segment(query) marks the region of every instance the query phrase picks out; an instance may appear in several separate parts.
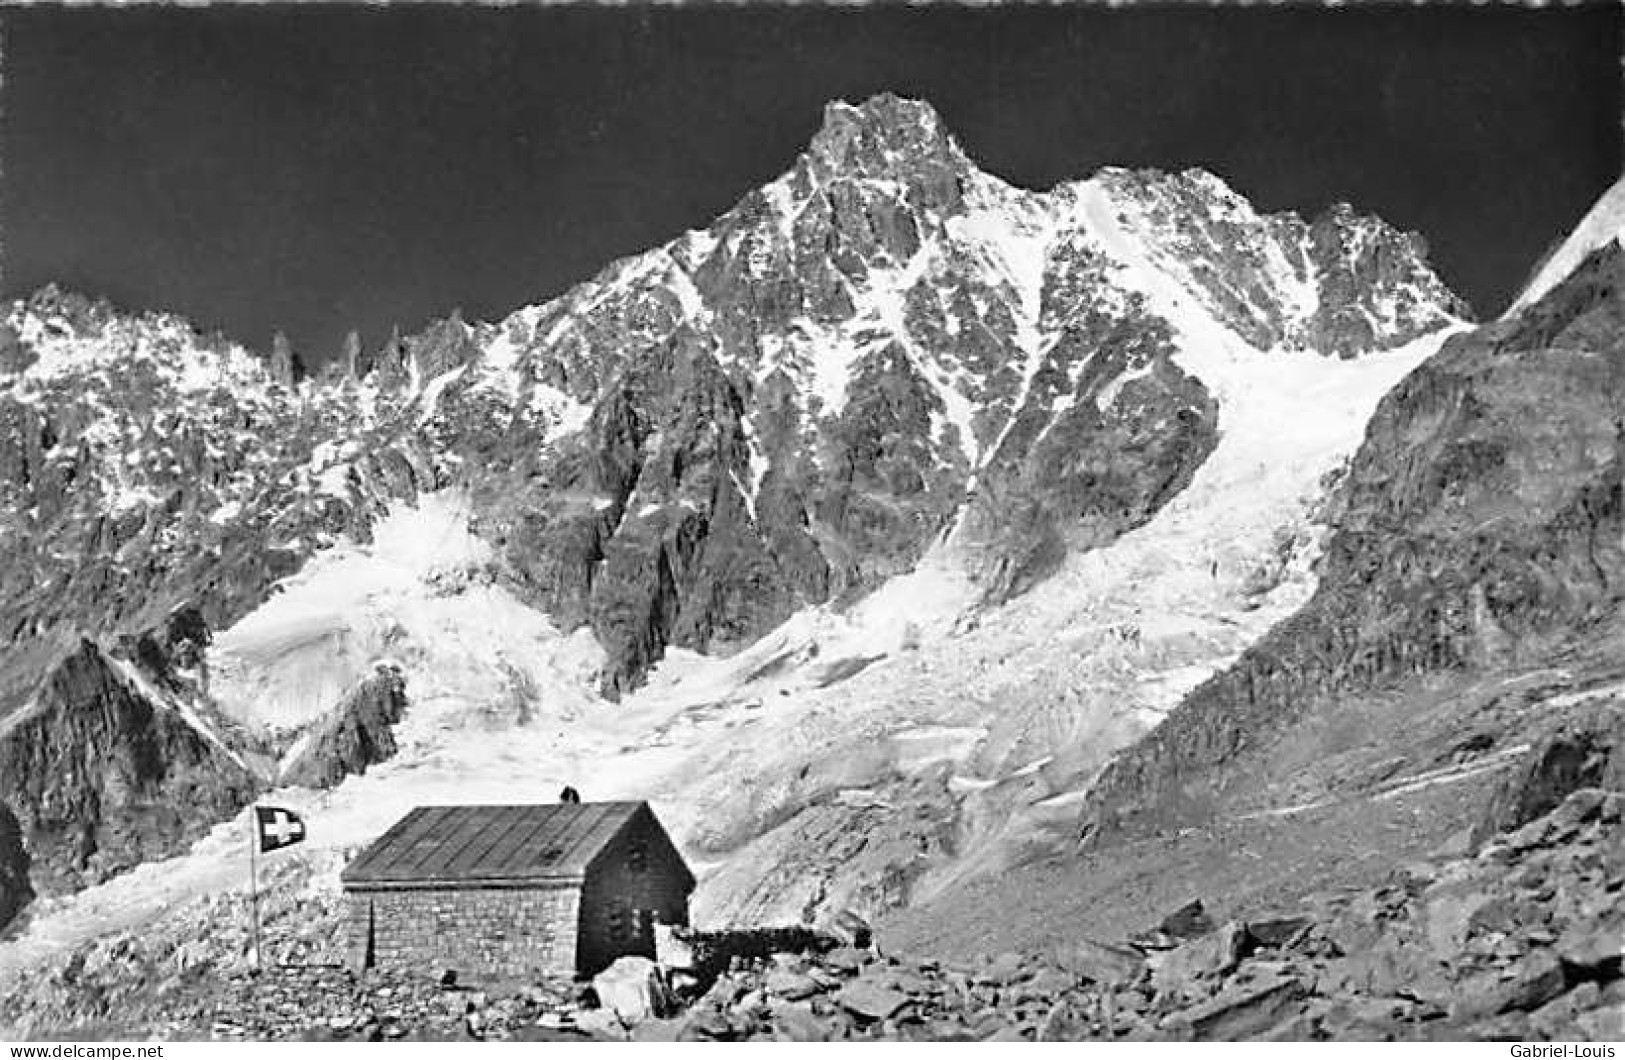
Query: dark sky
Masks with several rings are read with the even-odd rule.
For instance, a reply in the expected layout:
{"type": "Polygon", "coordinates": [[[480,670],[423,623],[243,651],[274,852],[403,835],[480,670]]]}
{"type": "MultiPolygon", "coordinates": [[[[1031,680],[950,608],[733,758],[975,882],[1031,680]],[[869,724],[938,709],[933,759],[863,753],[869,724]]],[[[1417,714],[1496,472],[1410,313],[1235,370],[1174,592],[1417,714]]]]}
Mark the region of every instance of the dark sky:
{"type": "Polygon", "coordinates": [[[485,319],[559,292],[612,260],[706,223],[749,189],[785,170],[816,128],[824,101],[889,90],[929,99],[981,166],[1021,185],[1043,188],[1108,164],[1211,167],[1262,208],[1315,212],[1341,198],[1427,236],[1444,277],[1485,315],[1499,311],[1549,243],[1565,232],[1620,170],[1619,7],[1604,3],[1576,11],[1303,8],[993,9],[229,8],[5,11],[4,192],[7,296],[56,280],[131,308],[171,308],[256,346],[281,326],[312,362],[327,358],[352,326],[376,346],[396,321],[410,330],[457,307],[485,319]]]}

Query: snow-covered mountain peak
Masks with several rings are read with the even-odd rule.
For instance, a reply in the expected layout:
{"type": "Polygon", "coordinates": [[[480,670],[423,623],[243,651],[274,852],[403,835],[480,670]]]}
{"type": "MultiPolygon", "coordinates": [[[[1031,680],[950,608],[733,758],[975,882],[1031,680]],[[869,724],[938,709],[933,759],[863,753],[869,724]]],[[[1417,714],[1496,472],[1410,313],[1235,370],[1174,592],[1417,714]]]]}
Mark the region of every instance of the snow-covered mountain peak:
{"type": "MultiPolygon", "coordinates": [[[[717,219],[492,324],[451,316],[366,354],[351,340],[341,361],[302,381],[286,342],[264,359],[163,316],[134,317],[55,291],[16,308],[0,337],[0,550],[0,718],[59,668],[59,645],[155,628],[180,604],[197,617],[198,706],[270,775],[349,779],[323,834],[364,838],[385,826],[402,799],[502,797],[596,774],[641,799],[668,767],[689,777],[664,789],[690,807],[674,823],[721,853],[767,828],[740,760],[768,785],[790,776],[782,820],[824,793],[823,764],[892,746],[911,785],[923,760],[954,759],[939,795],[950,812],[971,792],[993,834],[1039,767],[1062,809],[1101,757],[1303,598],[1322,484],[1353,447],[1381,393],[1442,341],[1458,306],[1408,237],[1344,209],[1315,221],[1262,213],[1213,173],[1112,169],[1044,192],[1020,188],[974,166],[927,104],[885,96],[831,107],[807,151],[717,219]],[[317,760],[366,700],[378,754],[317,760]]],[[[882,772],[829,782],[904,798],[882,772]]],[[[72,847],[51,850],[64,881],[84,872],[72,847]]],[[[63,716],[96,711],[95,689],[62,705],[63,716]]],[[[102,795],[90,773],[64,783],[93,802],[102,795]]]]}
{"type": "Polygon", "coordinates": [[[457,481],[475,483],[476,521],[561,627],[592,622],[622,680],[634,680],[668,642],[697,647],[756,633],[801,605],[872,587],[911,567],[942,534],[979,552],[997,594],[1038,578],[1100,488],[1095,465],[1143,443],[1143,467],[1123,468],[1081,540],[1091,548],[1151,514],[1202,460],[1234,392],[1279,355],[1356,357],[1399,347],[1455,321],[1455,301],[1426,267],[1419,243],[1345,209],[1309,224],[1293,215],[1263,215],[1214,173],[1111,169],[1047,192],[1024,190],[972,165],[928,104],[886,95],[827,107],[823,128],[784,174],[705,227],[607,267],[595,278],[490,325],[453,316],[295,385],[293,365],[199,338],[174,317],[127,318],[86,300],[49,291],[18,312],[0,363],[16,380],[0,423],[13,439],[17,475],[0,502],[32,528],[74,525],[75,548],[41,548],[40,569],[72,570],[79,548],[103,548],[95,520],[108,511],[127,519],[108,541],[149,534],[187,556],[257,532],[292,560],[347,533],[363,539],[385,503],[457,481]],[[686,579],[710,565],[762,563],[762,604],[721,586],[659,587],[694,600],[635,606],[628,615],[689,607],[693,618],[625,631],[601,602],[626,562],[635,581],[662,568],[645,552],[676,529],[728,544],[664,561],[686,579]],[[40,381],[84,370],[98,383],[45,395],[40,381]]]}
{"type": "MultiPolygon", "coordinates": [[[[971,164],[928,104],[883,94],[860,104],[832,103],[807,150],[781,175],[702,229],[617,263],[549,303],[522,308],[495,326],[449,323],[392,344],[369,377],[410,393],[438,444],[460,444],[483,461],[516,456],[501,424],[529,414],[524,437],[614,451],[620,464],[567,471],[585,526],[566,531],[577,516],[514,516],[565,535],[596,564],[605,542],[674,509],[703,514],[732,494],[762,543],[798,554],[788,581],[809,600],[907,568],[940,533],[980,544],[1008,514],[1009,490],[1043,493],[1082,465],[1019,486],[1009,478],[1039,448],[1078,460],[1078,434],[1121,419],[1119,444],[1166,426],[1163,457],[1188,472],[1233,392],[1256,377],[1242,366],[1287,355],[1350,358],[1395,349],[1457,321],[1459,303],[1427,268],[1419,242],[1344,209],[1310,225],[1293,214],[1265,215],[1212,172],[1111,169],[1044,193],[1019,188],[971,164]],[[869,514],[853,509],[854,498],[907,498],[869,514]],[[694,453],[667,452],[693,446],[722,463],[699,476],[694,453]],[[992,524],[966,513],[986,503],[992,524]]],[[[1132,475],[1095,539],[1143,516],[1139,482],[1132,475]]],[[[565,610],[582,617],[589,611],[578,586],[565,610]]],[[[638,665],[652,646],[641,632],[631,653],[638,665]]]]}
{"type": "MultiPolygon", "coordinates": [[[[1305,352],[1344,357],[1395,348],[1460,319],[1465,309],[1427,267],[1420,242],[1345,209],[1309,224],[1292,214],[1263,215],[1218,176],[1196,168],[1174,173],[1113,168],[1045,193],[1016,187],[970,162],[929,104],[886,94],[858,104],[831,102],[818,132],[788,170],[706,227],[619,263],[549,304],[529,307],[492,329],[476,327],[473,344],[498,351],[512,389],[527,375],[581,402],[636,360],[636,353],[685,334],[732,375],[759,385],[772,376],[787,381],[801,410],[837,415],[866,359],[900,352],[934,381],[940,437],[951,427],[966,460],[983,461],[1008,423],[1009,408],[988,414],[987,401],[1007,402],[1085,302],[1114,313],[1155,289],[1228,332],[1258,353],[1305,352]]],[[[424,382],[463,358],[452,357],[419,372],[424,382]]]]}

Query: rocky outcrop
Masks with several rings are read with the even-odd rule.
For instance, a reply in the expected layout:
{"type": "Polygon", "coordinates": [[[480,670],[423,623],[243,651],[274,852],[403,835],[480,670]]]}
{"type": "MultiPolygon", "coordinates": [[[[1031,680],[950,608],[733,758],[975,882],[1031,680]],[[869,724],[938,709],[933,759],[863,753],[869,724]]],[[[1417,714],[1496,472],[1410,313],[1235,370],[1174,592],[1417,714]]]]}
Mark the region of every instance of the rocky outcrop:
{"type": "Polygon", "coordinates": [[[1512,831],[1552,811],[1573,792],[1587,788],[1625,792],[1625,700],[1609,699],[1575,708],[1546,726],[1545,732],[1538,737],[1521,767],[1501,785],[1486,808],[1475,834],[1479,841],[1500,831],[1512,831]]]}
{"type": "Polygon", "coordinates": [[[1471,310],[1426,267],[1427,247],[1419,233],[1400,232],[1358,214],[1344,202],[1318,217],[1296,237],[1306,245],[1311,275],[1318,276],[1319,296],[1314,313],[1304,322],[1296,341],[1304,347],[1347,359],[1386,343],[1403,344],[1454,318],[1471,319],[1471,310]]]}
{"type": "Polygon", "coordinates": [[[212,640],[212,632],[202,614],[196,608],[183,605],[170,613],[157,628],[136,634],[123,634],[116,639],[114,653],[136,665],[149,680],[170,691],[202,691],[206,686],[206,650],[212,640]]]}
{"type": "Polygon", "coordinates": [[[408,705],[404,678],[398,669],[381,665],[329,712],[311,725],[301,738],[301,748],[284,767],[279,778],[280,784],[320,788],[333,787],[349,775],[364,773],[368,767],[391,758],[397,750],[392,727],[401,718],[408,705]]]}
{"type": "Polygon", "coordinates": [[[405,341],[405,355],[415,367],[421,380],[426,383],[446,373],[467,365],[479,355],[479,348],[474,335],[458,311],[448,318],[434,323],[424,330],[405,341]]]}
{"type": "MultiPolygon", "coordinates": [[[[1086,342],[1077,402],[1047,422],[1043,416],[1019,415],[986,469],[960,526],[960,541],[978,553],[985,598],[993,602],[1020,593],[1048,574],[1071,552],[1106,546],[1124,532],[1144,523],[1185,486],[1218,441],[1218,407],[1203,385],[1171,362],[1168,339],[1149,320],[1142,329],[1116,324],[1110,334],[1086,342]]],[[[1048,379],[1036,378],[1034,387],[1048,385],[1048,379]]]]}
{"type": "Polygon", "coordinates": [[[605,672],[605,691],[618,692],[658,658],[666,643],[693,648],[738,646],[785,618],[808,598],[794,592],[798,580],[818,584],[823,573],[815,568],[801,576],[783,574],[752,522],[741,484],[751,475],[741,396],[702,343],[678,341],[626,379],[609,406],[605,424],[629,425],[637,441],[638,462],[617,477],[625,489],[618,500],[617,526],[603,544],[604,565],[593,583],[588,606],[591,626],[615,664],[605,672]]]}
{"type": "Polygon", "coordinates": [[[155,702],[95,643],[86,639],[56,664],[28,706],[0,723],[0,800],[14,812],[33,863],[29,875],[41,893],[58,893],[100,881],[140,863],[177,853],[250,800],[258,787],[251,773],[194,718],[155,702]]]}
{"type": "Polygon", "coordinates": [[[285,387],[293,387],[308,374],[300,357],[293,349],[290,341],[283,332],[277,331],[273,337],[272,347],[267,364],[271,377],[285,387]]]}
{"type": "Polygon", "coordinates": [[[1625,252],[1612,243],[1546,297],[1517,316],[1450,341],[1382,401],[1347,477],[1313,600],[1225,671],[1199,688],[1152,734],[1114,761],[1096,784],[1084,815],[1085,831],[1097,838],[1201,814],[1227,763],[1320,703],[1411,675],[1519,664],[1537,665],[1560,645],[1599,632],[1625,597],[1625,513],[1620,491],[1625,457],[1625,252]]]}

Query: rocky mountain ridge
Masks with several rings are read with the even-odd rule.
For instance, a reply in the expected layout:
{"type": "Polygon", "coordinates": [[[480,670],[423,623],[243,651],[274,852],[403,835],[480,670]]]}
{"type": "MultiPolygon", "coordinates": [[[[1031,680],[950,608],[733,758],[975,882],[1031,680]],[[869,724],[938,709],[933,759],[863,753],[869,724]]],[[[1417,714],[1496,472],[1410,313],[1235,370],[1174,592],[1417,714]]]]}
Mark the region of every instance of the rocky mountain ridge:
{"type": "MultiPolygon", "coordinates": [[[[1177,352],[1180,302],[1194,301],[1259,351],[1349,355],[1395,347],[1455,319],[1464,309],[1424,265],[1419,242],[1341,207],[1309,225],[1290,215],[1261,216],[1211,174],[1112,171],[1044,193],[1019,191],[976,169],[927,105],[881,96],[858,107],[833,103],[808,151],[785,176],[747,197],[709,228],[622,263],[546,305],[524,308],[494,326],[451,318],[357,362],[353,378],[294,381],[292,369],[198,346],[172,318],[133,322],[51,293],[14,312],[9,411],[22,459],[6,480],[30,487],[7,505],[22,517],[18,538],[52,537],[53,503],[100,504],[130,523],[164,517],[179,475],[204,475],[221,495],[183,501],[180,521],[145,530],[161,540],[197,538],[199,514],[227,535],[245,524],[290,558],[340,531],[360,534],[379,501],[447,480],[467,466],[492,502],[483,527],[504,543],[513,572],[567,627],[588,620],[613,657],[606,688],[633,683],[666,642],[700,648],[748,640],[802,604],[906,570],[966,502],[1013,492],[1038,505],[1020,478],[1057,478],[1076,495],[1096,486],[1053,454],[1075,444],[1168,446],[1157,470],[1176,486],[1210,445],[1216,413],[1177,352]],[[722,588],[699,548],[714,540],[730,568],[720,580],[751,582],[750,602],[722,588]],[[268,435],[281,452],[199,450],[196,434],[240,445],[268,435]],[[84,374],[94,395],[67,401],[63,388],[84,374]],[[100,492],[59,487],[92,475],[100,492]],[[94,473],[77,463],[88,448],[102,461],[94,473]],[[58,443],[99,423],[76,449],[58,443]],[[112,382],[137,392],[108,403],[112,382]],[[166,417],[190,419],[172,439],[166,417]]],[[[1146,517],[1159,493],[1132,486],[1096,511],[1047,513],[1046,530],[1076,518],[1108,536],[1146,517]]],[[[71,555],[131,551],[122,524],[71,555]]],[[[113,583],[118,599],[150,601],[153,586],[113,583]]],[[[204,605],[216,628],[235,614],[204,605]]]]}

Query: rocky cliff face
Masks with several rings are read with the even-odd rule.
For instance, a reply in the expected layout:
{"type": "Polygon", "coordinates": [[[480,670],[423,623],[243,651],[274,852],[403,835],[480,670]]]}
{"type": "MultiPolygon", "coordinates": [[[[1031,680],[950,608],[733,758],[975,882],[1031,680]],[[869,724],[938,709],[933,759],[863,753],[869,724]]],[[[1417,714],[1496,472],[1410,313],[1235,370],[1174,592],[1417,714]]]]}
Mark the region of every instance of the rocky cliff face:
{"type": "Polygon", "coordinates": [[[281,784],[318,788],[332,787],[348,775],[364,773],[368,767],[391,757],[397,752],[392,726],[401,719],[407,707],[405,683],[398,670],[380,667],[305,733],[302,744],[277,778],[281,784]]]}
{"type": "Polygon", "coordinates": [[[103,879],[145,861],[174,854],[249,801],[259,786],[247,767],[193,714],[167,706],[133,667],[110,656],[87,639],[57,663],[28,705],[0,724],[0,799],[14,814],[32,861],[29,878],[42,893],[58,893],[103,879]]]}
{"type": "Polygon", "coordinates": [[[1157,731],[1112,764],[1095,788],[1084,819],[1087,832],[1104,836],[1192,815],[1242,749],[1258,748],[1311,707],[1415,675],[1539,666],[1565,645],[1603,636],[1625,593],[1625,516],[1620,495],[1625,462],[1625,252],[1612,240],[1589,255],[1574,273],[1517,315],[1451,341],[1383,400],[1350,471],[1314,599],[1227,671],[1199,688],[1157,731]]]}
{"type": "Polygon", "coordinates": [[[21,828],[14,814],[0,803],[0,929],[4,928],[33,896],[33,890],[29,875],[31,860],[24,843],[21,828]]]}

